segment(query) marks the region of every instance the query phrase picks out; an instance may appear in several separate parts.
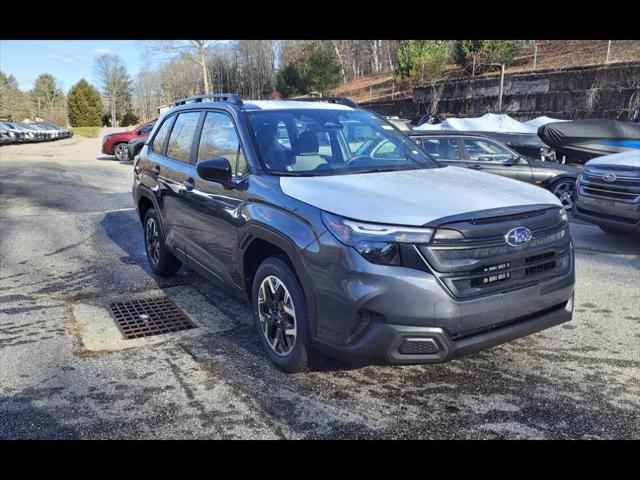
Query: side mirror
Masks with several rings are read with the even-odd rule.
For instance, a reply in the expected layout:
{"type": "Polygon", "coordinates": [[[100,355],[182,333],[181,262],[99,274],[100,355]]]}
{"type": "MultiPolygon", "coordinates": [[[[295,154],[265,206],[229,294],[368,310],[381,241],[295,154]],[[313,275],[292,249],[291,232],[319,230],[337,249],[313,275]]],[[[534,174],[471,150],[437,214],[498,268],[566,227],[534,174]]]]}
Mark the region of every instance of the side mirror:
{"type": "Polygon", "coordinates": [[[201,161],[197,163],[197,172],[198,176],[205,180],[221,183],[223,186],[227,187],[231,185],[232,171],[230,163],[226,158],[221,157],[217,158],[214,158],[201,161]]]}

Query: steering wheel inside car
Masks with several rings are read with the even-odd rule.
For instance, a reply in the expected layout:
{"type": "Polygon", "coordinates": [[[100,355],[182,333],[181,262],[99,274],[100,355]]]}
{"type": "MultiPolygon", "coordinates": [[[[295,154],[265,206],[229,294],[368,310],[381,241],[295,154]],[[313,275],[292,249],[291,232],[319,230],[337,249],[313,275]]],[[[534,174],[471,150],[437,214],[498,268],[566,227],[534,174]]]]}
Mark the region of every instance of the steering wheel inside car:
{"type": "Polygon", "coordinates": [[[371,158],[369,155],[357,155],[346,161],[347,165],[354,167],[365,167],[370,166],[371,158]],[[366,164],[362,163],[366,160],[366,164]]]}

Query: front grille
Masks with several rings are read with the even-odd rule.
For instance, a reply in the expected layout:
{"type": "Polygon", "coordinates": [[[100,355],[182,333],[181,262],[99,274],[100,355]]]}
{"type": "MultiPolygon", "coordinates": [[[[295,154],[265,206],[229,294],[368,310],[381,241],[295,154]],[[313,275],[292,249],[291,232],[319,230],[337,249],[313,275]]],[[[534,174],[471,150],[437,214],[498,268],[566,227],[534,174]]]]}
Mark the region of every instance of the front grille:
{"type": "Polygon", "coordinates": [[[589,196],[598,197],[632,203],[640,199],[640,178],[628,176],[618,172],[604,172],[600,173],[586,172],[581,175],[580,182],[580,187],[581,193],[589,196]],[[615,173],[617,179],[613,182],[606,182],[603,176],[607,173],[615,173]]]}
{"type": "MultiPolygon", "coordinates": [[[[531,228],[527,217],[504,224],[500,222],[490,225],[493,236],[473,237],[474,229],[469,227],[470,222],[460,222],[459,228],[465,228],[465,239],[460,241],[435,243],[416,247],[432,271],[453,296],[464,299],[522,288],[569,272],[571,267],[571,251],[569,229],[567,222],[547,210],[543,222],[537,221],[537,229],[531,228]],[[506,243],[505,233],[517,226],[528,227],[532,232],[532,240],[522,246],[512,246],[506,243]]],[[[456,229],[457,224],[447,224],[446,228],[456,229]]],[[[487,228],[482,229],[483,236],[487,233],[487,228]]]]}

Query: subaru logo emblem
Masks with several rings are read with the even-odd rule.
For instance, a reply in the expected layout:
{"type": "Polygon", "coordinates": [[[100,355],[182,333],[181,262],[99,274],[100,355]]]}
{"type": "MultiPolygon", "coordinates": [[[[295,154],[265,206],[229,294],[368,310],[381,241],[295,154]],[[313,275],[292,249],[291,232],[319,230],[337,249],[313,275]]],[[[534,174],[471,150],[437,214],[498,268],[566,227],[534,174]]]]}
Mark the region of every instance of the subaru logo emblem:
{"type": "Polygon", "coordinates": [[[518,228],[511,229],[505,236],[506,241],[509,245],[514,246],[521,246],[527,243],[531,240],[532,236],[531,232],[528,228],[522,227],[516,227],[518,228]]]}
{"type": "Polygon", "coordinates": [[[615,174],[611,173],[606,173],[603,175],[603,179],[605,182],[612,183],[616,181],[617,177],[615,174]]]}

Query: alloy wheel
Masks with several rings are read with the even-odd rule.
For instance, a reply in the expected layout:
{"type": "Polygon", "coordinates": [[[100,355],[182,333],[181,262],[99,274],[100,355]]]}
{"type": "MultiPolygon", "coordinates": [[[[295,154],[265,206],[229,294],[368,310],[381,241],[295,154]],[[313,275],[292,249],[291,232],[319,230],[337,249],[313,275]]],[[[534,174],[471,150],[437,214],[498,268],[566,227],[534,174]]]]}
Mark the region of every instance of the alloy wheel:
{"type": "Polygon", "coordinates": [[[118,160],[123,161],[128,159],[128,152],[127,145],[125,144],[120,144],[115,147],[115,155],[118,160]]]}
{"type": "Polygon", "coordinates": [[[565,210],[571,210],[573,207],[573,199],[576,187],[575,182],[571,181],[564,181],[557,184],[554,188],[552,193],[560,200],[565,210]]]}
{"type": "Polygon", "coordinates": [[[290,293],[282,281],[275,276],[271,275],[266,277],[261,283],[258,294],[258,311],[261,330],[271,349],[278,355],[285,356],[291,352],[295,344],[297,333],[296,311],[290,293]]]}
{"type": "Polygon", "coordinates": [[[160,259],[160,239],[159,235],[158,226],[154,218],[149,218],[146,225],[146,238],[147,250],[149,257],[154,265],[157,265],[160,259]]]}

